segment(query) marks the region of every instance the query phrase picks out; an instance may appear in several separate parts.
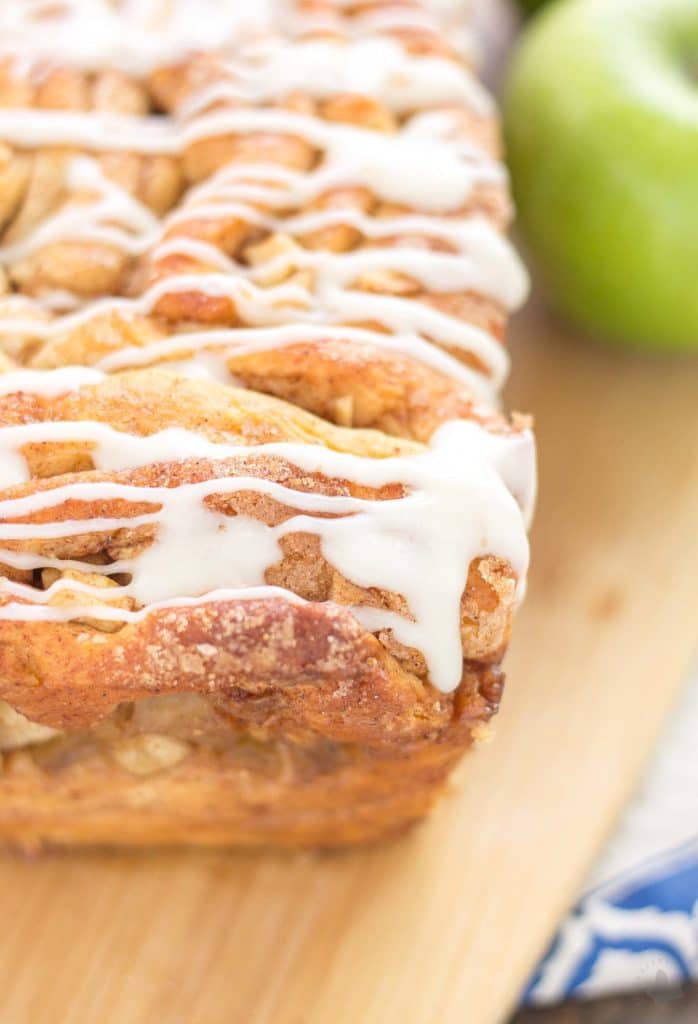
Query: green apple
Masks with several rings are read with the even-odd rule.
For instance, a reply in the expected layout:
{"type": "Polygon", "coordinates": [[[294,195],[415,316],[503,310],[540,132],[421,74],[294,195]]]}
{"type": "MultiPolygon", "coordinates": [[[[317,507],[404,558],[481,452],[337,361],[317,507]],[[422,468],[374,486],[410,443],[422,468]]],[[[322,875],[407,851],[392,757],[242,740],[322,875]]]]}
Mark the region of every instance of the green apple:
{"type": "Polygon", "coordinates": [[[698,350],[698,0],[558,0],[533,21],[514,60],[505,99],[505,124],[511,172],[521,228],[555,305],[597,335],[647,348],[698,350]]]}

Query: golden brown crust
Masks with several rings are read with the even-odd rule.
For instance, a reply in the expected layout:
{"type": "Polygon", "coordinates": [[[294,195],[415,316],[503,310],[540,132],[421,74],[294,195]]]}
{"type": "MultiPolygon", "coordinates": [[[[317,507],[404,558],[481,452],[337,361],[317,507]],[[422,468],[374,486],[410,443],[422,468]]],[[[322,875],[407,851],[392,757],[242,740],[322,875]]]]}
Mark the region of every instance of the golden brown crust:
{"type": "Polygon", "coordinates": [[[226,697],[216,699],[164,696],[123,704],[97,728],[60,735],[41,744],[5,752],[2,781],[3,812],[0,816],[0,839],[29,850],[49,844],[257,845],[265,843],[288,846],[342,846],[394,834],[420,818],[432,806],[453,766],[471,742],[473,730],[482,729],[496,707],[502,687],[497,671],[472,668],[467,672],[457,697],[446,699],[444,714],[432,717],[431,728],[387,742],[382,729],[366,727],[363,741],[338,741],[284,732],[277,720],[276,702],[264,695],[248,703],[226,697]]]}
{"type": "MultiPolygon", "coordinates": [[[[114,634],[76,622],[6,621],[1,623],[0,696],[32,720],[56,728],[72,728],[96,722],[121,701],[173,690],[241,694],[241,700],[263,694],[274,697],[277,715],[292,728],[318,728],[324,735],[358,742],[383,735],[389,743],[394,736],[430,730],[429,709],[446,707],[450,701],[413,672],[405,669],[377,638],[360,627],[350,612],[331,601],[298,604],[282,597],[258,599],[219,599],[210,602],[150,610],[142,620],[124,625],[114,634]]],[[[497,663],[508,638],[510,607],[482,577],[482,566],[473,567],[464,602],[464,640],[480,663],[497,663]],[[465,611],[474,609],[481,620],[473,630],[465,611]],[[493,610],[487,614],[482,592],[489,591],[493,610]]],[[[513,588],[504,576],[501,590],[511,605],[513,588]]],[[[398,644],[394,653],[405,656],[398,644]]]]}
{"type": "MultiPolygon", "coordinates": [[[[118,590],[126,575],[108,569],[119,560],[136,558],[157,540],[157,527],[127,522],[160,506],[143,491],[137,499],[70,497],[20,516],[0,515],[0,524],[85,523],[84,533],[1,541],[2,575],[25,589],[0,595],[0,840],[24,847],[83,843],[344,845],[394,833],[426,813],[456,761],[496,711],[503,683],[499,665],[509,640],[517,577],[506,561],[489,554],[471,562],[459,609],[464,672],[456,692],[444,694],[433,687],[423,653],[400,642],[390,629],[368,631],[350,611],[357,605],[411,615],[403,594],[356,585],[325,559],[318,535],[300,530],[281,537],[279,560],[265,572],[266,596],[190,598],[166,607],[144,607],[118,590]],[[39,608],[42,600],[67,618],[2,618],[7,604],[39,608]],[[92,518],[125,520],[114,530],[88,528],[92,518]],[[128,615],[124,620],[99,618],[111,605],[128,615]]],[[[306,470],[257,446],[288,441],[374,459],[421,453],[439,425],[466,418],[499,435],[520,432],[483,397],[494,371],[477,353],[424,335],[421,349],[399,344],[369,310],[317,331],[324,285],[311,257],[395,248],[458,255],[446,233],[410,228],[373,236],[365,224],[384,226],[417,213],[349,180],[281,206],[263,195],[226,207],[226,170],[265,165],[308,176],[323,162],[321,146],[291,132],[258,130],[201,137],[163,155],[62,146],[26,147],[0,141],[0,370],[96,367],[108,375],[95,383],[46,396],[27,388],[0,395],[0,428],[59,422],[95,423],[142,438],[176,426],[242,450],[219,457],[184,457],[116,471],[96,470],[91,441],[30,441],[21,448],[30,479],[0,490],[0,502],[81,484],[111,483],[166,488],[245,476],[260,488],[207,494],[205,506],[226,517],[245,516],[272,527],[297,513],[290,492],[356,497],[378,502],[405,496],[400,481],[378,487],[306,470]],[[36,229],[77,212],[89,222],[106,188],[128,199],[142,232],[103,215],[83,237],[33,242],[36,229]],[[236,385],[188,378],[176,365],[200,353],[218,358],[236,385]],[[300,331],[282,344],[250,343],[249,333],[284,322],[285,314],[300,331]],[[264,294],[263,312],[250,314],[241,281],[264,294]],[[274,288],[297,289],[287,306],[275,306],[274,288]],[[334,218],[310,229],[305,218],[330,211],[334,218]],[[286,488],[283,502],[263,490],[268,481],[286,488]],[[128,237],[126,246],[108,241],[115,226],[128,237]],[[210,275],[219,275],[221,288],[206,288],[210,275]],[[119,306],[95,301],[120,296],[119,306]]],[[[228,74],[221,54],[198,53],[142,76],[57,66],[50,61],[0,61],[0,108],[185,119],[187,102],[228,74]]],[[[409,54],[457,60],[445,34],[421,22],[379,17],[420,4],[330,4],[320,0],[296,0],[301,38],[345,41],[366,33],[392,38],[409,54]]],[[[326,126],[351,126],[389,138],[401,132],[420,111],[402,111],[354,91],[320,96],[293,88],[269,101],[215,96],[199,113],[288,111],[326,126]]],[[[485,332],[502,344],[507,311],[494,295],[429,287],[402,271],[380,267],[347,282],[361,299],[393,297],[485,332]]],[[[448,102],[439,106],[453,139],[496,157],[500,151],[496,118],[448,102]]],[[[511,217],[506,186],[497,179],[480,181],[444,222],[477,216],[501,233],[511,217]]]]}

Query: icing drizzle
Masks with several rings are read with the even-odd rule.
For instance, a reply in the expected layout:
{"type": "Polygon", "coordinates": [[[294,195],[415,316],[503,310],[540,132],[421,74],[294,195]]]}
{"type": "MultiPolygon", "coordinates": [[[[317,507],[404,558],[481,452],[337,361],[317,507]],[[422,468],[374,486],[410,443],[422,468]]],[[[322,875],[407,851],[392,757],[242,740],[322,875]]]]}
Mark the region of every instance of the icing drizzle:
{"type": "MultiPolygon", "coordinates": [[[[492,102],[467,69],[449,57],[410,53],[399,39],[403,30],[436,31],[454,18],[451,1],[396,6],[335,0],[323,9],[290,0],[268,0],[252,5],[216,0],[8,0],[0,6],[0,56],[19,75],[48,64],[90,72],[110,69],[140,79],[201,52],[218,55],[218,77],[184,95],[167,117],[43,109],[0,108],[0,138],[18,148],[67,147],[79,153],[65,162],[65,192],[76,200],[56,207],[35,229],[0,246],[0,263],[9,269],[56,243],[90,243],[116,249],[134,263],[157,268],[174,255],[194,262],[195,269],[159,277],[137,297],[108,296],[82,305],[79,295],[44,293],[35,308],[13,296],[1,302],[0,339],[22,336],[49,341],[105,314],[151,316],[165,297],[193,293],[230,299],[245,327],[185,328],[140,347],[124,347],[101,358],[93,368],[69,367],[51,371],[21,370],[0,375],[0,398],[22,392],[50,398],[99,384],[107,373],[165,361],[169,371],[231,383],[225,357],[330,337],[407,356],[453,379],[490,404],[507,373],[507,355],[492,333],[419,299],[421,295],[482,294],[507,312],[525,298],[526,277],[508,245],[484,215],[467,211],[476,191],[506,185],[505,171],[486,149],[464,137],[460,115],[489,116],[492,102]],[[184,158],[201,142],[251,136],[298,140],[313,154],[308,171],[268,161],[235,160],[189,190],[178,208],[162,218],[108,177],[101,157],[109,152],[184,158]],[[318,101],[344,94],[372,97],[394,116],[394,130],[382,132],[273,105],[298,91],[318,101]],[[244,263],[186,231],[190,221],[240,221],[265,235],[292,241],[259,263],[244,263]],[[304,235],[344,227],[361,235],[361,246],[338,252],[302,245],[304,235]],[[366,190],[376,203],[399,208],[389,216],[344,205],[322,207],[322,198],[341,189],[366,190]],[[412,283],[409,297],[361,287],[361,282],[393,275],[412,283]]],[[[166,487],[87,479],[0,501],[0,561],[19,570],[54,569],[105,578],[124,573],[130,582],[101,587],[63,575],[43,590],[7,579],[0,580],[0,619],[137,621],[155,608],[236,597],[301,598],[266,583],[267,573],[283,558],[282,538],[300,533],[316,536],[326,562],[358,588],[402,597],[403,613],[366,602],[351,610],[368,631],[390,630],[398,641],[423,653],[433,685],[451,692],[462,677],[461,602],[472,561],[493,554],[510,563],[522,593],[528,558],[526,531],[535,485],[533,442],[528,430],[499,436],[470,421],[444,424],[419,454],[377,459],[350,455],[316,444],[278,443],[249,447],[214,441],[195,431],[172,427],[143,437],[87,420],[26,423],[0,428],[0,488],[7,489],[31,480],[24,454],[27,445],[75,444],[88,450],[95,469],[111,474],[156,464],[206,460],[211,479],[166,487]],[[377,489],[399,483],[402,496],[388,499],[319,494],[224,470],[228,459],[245,461],[253,455],[277,456],[300,470],[377,489]],[[41,554],[41,541],[143,528],[149,537],[139,554],[105,565],[41,554]],[[291,511],[279,526],[216,510],[207,499],[240,492],[266,495],[291,511]],[[72,508],[94,501],[119,501],[119,517],[61,519],[58,511],[69,500],[72,508]],[[36,514],[53,510],[54,521],[31,521],[36,514]],[[151,510],[130,515],[122,511],[132,505],[151,510]],[[63,591],[71,603],[54,603],[63,591]]]]}
{"type": "MultiPolygon", "coordinates": [[[[352,480],[375,489],[397,482],[407,491],[402,498],[380,500],[310,493],[251,476],[221,477],[175,487],[147,487],[107,482],[74,483],[27,496],[0,500],[0,541],[31,541],[156,525],[156,537],[139,556],[107,566],[109,572],[129,572],[131,583],[106,591],[81,588],[101,598],[135,597],[139,604],[149,605],[186,595],[200,596],[217,589],[264,585],[266,571],[282,559],[279,539],[294,532],[318,535],[324,557],[336,570],[359,586],[403,595],[410,615],[359,605],[351,610],[371,630],[391,629],[398,640],[423,652],[434,684],[447,692],[455,688],[461,677],[460,603],[471,560],[496,550],[523,579],[529,555],[524,523],[530,512],[533,450],[530,434],[499,438],[471,422],[455,421],[440,427],[424,454],[382,459],[358,457],[310,444],[276,443],[247,448],[211,442],[196,434],[175,427],[146,437],[134,436],[94,422],[29,424],[0,430],[0,480],[16,483],[24,444],[66,440],[89,441],[95,468],[111,471],[190,458],[224,459],[262,453],[280,457],[303,471],[352,480]],[[155,505],[155,512],[115,518],[28,523],[5,522],[73,502],[112,501],[155,505]],[[274,528],[246,515],[227,516],[208,507],[204,498],[241,491],[267,495],[297,512],[274,528]]],[[[19,597],[36,592],[5,580],[1,591],[19,597]]],[[[128,621],[131,616],[121,608],[101,608],[99,615],[128,621]]],[[[38,568],[45,564],[41,554],[23,564],[38,568]]],[[[57,593],[50,587],[40,598],[44,603],[57,593]]],[[[56,611],[44,604],[41,611],[50,618],[56,611]]],[[[83,562],[83,572],[94,568],[83,562]]]]}

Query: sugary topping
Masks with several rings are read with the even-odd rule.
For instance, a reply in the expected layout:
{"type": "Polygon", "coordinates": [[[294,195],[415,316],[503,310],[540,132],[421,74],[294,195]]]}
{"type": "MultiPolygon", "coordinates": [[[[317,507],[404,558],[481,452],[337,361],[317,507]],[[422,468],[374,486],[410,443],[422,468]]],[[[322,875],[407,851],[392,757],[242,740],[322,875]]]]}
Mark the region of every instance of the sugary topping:
{"type": "MultiPolygon", "coordinates": [[[[115,371],[157,365],[218,390],[234,383],[230,359],[337,343],[371,358],[403,358],[490,409],[508,370],[498,325],[526,296],[526,276],[500,231],[506,216],[506,178],[488,134],[491,101],[439,32],[455,17],[450,4],[342,3],[125,0],[7,0],[0,8],[0,161],[4,193],[0,257],[8,283],[0,305],[0,342],[10,358],[0,389],[0,545],[7,576],[0,581],[0,619],[109,622],[117,629],[163,604],[174,606],[231,595],[300,598],[268,582],[289,537],[314,537],[322,557],[353,589],[346,601],[364,627],[421,653],[434,686],[453,691],[462,676],[461,603],[473,560],[492,555],[506,562],[523,590],[528,554],[526,535],[535,482],[533,442],[526,429],[492,431],[478,421],[454,420],[439,427],[429,445],[379,457],[350,453],[309,427],[307,443],[214,437],[205,413],[193,424],[152,429],[46,415],[52,401],[95,388],[115,371]],[[132,538],[117,558],[80,554],[85,537],[132,538]],[[64,470],[39,471],[41,452],[83,453],[64,470]],[[303,487],[259,469],[279,463],[293,468],[303,487]],[[286,511],[271,521],[253,512],[259,499],[286,511]],[[62,344],[67,365],[43,371],[62,344]],[[231,504],[243,494],[247,513],[231,504]]],[[[354,400],[340,391],[334,400],[337,415],[354,400]]],[[[170,377],[160,374],[164,403],[170,377]]],[[[284,418],[272,402],[266,415],[284,418]]]]}
{"type": "MultiPolygon", "coordinates": [[[[528,564],[525,524],[532,504],[533,450],[529,433],[503,439],[465,421],[453,421],[436,432],[429,450],[413,456],[379,459],[348,455],[316,445],[282,443],[257,446],[254,454],[280,457],[306,473],[351,480],[375,490],[396,483],[406,490],[402,497],[380,500],[302,492],[271,481],[243,475],[169,487],[146,487],[104,482],[76,483],[0,502],[0,541],[28,541],[155,525],[155,538],[139,556],[108,566],[110,574],[127,572],[132,581],[111,591],[110,598],[134,597],[141,606],[225,588],[261,586],[267,570],[282,558],[278,540],[292,533],[311,533],[319,537],[324,558],[356,586],[398,593],[406,599],[411,619],[383,609],[355,606],[353,614],[371,630],[391,629],[398,640],[423,652],[434,684],[446,691],[456,688],[461,676],[460,603],[471,561],[494,551],[507,560],[521,580],[528,564]],[[241,491],[267,495],[296,513],[272,528],[250,516],[231,515],[209,508],[204,499],[241,491]],[[155,505],[156,511],[108,518],[18,524],[7,520],[28,519],[47,509],[57,509],[67,502],[119,502],[125,506],[155,505]]],[[[249,454],[249,449],[209,442],[199,435],[175,427],[144,438],[119,432],[104,424],[59,422],[23,425],[0,430],[0,475],[8,484],[23,480],[20,451],[28,443],[87,440],[95,468],[112,471],[191,458],[220,460],[249,454]]],[[[99,614],[127,621],[129,613],[108,604],[99,614]]],[[[27,587],[5,582],[4,592],[24,597],[27,587]]],[[[49,601],[60,583],[42,593],[41,600],[49,601]]],[[[40,569],[43,560],[39,554],[29,566],[40,569]]],[[[44,607],[47,618],[56,610],[44,607]]],[[[74,581],[62,585],[77,589],[74,581]]]]}

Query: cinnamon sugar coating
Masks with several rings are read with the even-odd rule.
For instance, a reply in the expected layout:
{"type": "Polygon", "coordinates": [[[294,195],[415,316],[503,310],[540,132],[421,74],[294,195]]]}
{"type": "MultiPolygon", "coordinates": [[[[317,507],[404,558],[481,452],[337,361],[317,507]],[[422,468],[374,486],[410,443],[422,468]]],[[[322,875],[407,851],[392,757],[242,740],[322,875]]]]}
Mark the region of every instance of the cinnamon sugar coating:
{"type": "Polygon", "coordinates": [[[495,117],[450,38],[457,34],[430,3],[369,2],[351,5],[295,0],[288,23],[230,25],[235,0],[220,4],[220,43],[175,47],[168,21],[153,28],[163,54],[146,57],[135,43],[129,67],[107,60],[97,69],[57,31],[56,54],[42,51],[42,18],[72,17],[73,0],[30,16],[19,42],[0,45],[0,441],[35,427],[48,432],[2,449],[0,476],[0,771],[0,842],[31,850],[56,844],[345,845],[396,833],[428,812],[457,761],[497,710],[521,573],[497,550],[484,548],[466,565],[456,617],[463,673],[453,693],[436,688],[425,652],[386,627],[362,626],[357,608],[416,619],[401,589],[364,585],[333,564],[313,523],[352,513],[304,506],[306,495],[377,503],[404,500],[411,487],[398,479],[375,483],[294,462],[291,448],[273,451],[264,445],[299,445],[379,463],[424,455],[437,430],[455,419],[477,425],[487,437],[519,440],[529,424],[500,412],[495,395],[508,365],[503,343],[507,317],[524,295],[523,277],[503,238],[511,212],[495,117]],[[130,587],[132,566],[160,543],[162,494],[206,484],[202,505],[220,522],[275,528],[303,512],[307,526],[279,536],[278,559],[264,567],[262,592],[188,592],[152,605],[130,587]],[[97,458],[103,432],[145,440],[180,430],[183,451],[111,469],[97,458]],[[419,140],[444,163],[443,197],[409,185],[403,154],[419,154],[419,140]],[[395,66],[401,90],[351,56],[367,42],[395,66]],[[71,366],[94,371],[76,384],[46,385],[71,366]],[[337,87],[326,82],[322,46],[335,60],[337,87]],[[293,68],[297,47],[309,47],[300,84],[293,68]],[[221,446],[219,455],[191,447],[191,438],[221,446]],[[50,435],[51,425],[74,425],[76,436],[50,435]]]}

